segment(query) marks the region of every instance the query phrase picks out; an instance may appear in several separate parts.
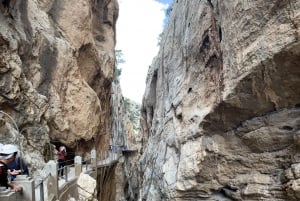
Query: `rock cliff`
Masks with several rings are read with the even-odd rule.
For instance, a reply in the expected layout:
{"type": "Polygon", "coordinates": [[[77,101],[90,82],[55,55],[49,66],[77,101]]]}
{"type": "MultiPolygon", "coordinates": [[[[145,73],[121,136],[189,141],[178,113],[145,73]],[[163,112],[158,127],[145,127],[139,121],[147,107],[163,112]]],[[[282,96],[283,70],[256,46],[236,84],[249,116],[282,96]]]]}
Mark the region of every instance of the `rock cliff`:
{"type": "Polygon", "coordinates": [[[139,105],[122,96],[121,89],[118,80],[114,80],[112,87],[113,92],[112,99],[112,113],[113,122],[112,129],[112,136],[111,143],[114,147],[116,149],[120,148],[123,149],[123,156],[119,160],[114,173],[113,177],[115,181],[111,187],[116,189],[113,199],[106,199],[109,200],[137,200],[138,198],[139,187],[138,180],[138,173],[135,166],[139,158],[137,150],[140,146],[139,138],[136,132],[138,131],[134,127],[135,122],[137,125],[136,118],[140,116],[138,111],[139,105]]]}
{"type": "Polygon", "coordinates": [[[46,155],[53,159],[53,147],[50,143],[57,145],[61,143],[65,144],[69,152],[85,153],[90,151],[95,146],[98,151],[107,150],[110,142],[111,86],[114,76],[115,57],[114,53],[115,41],[115,26],[118,14],[118,5],[116,0],[0,0],[0,110],[7,114],[1,113],[1,139],[4,143],[19,142],[27,162],[32,166],[32,170],[42,167],[46,155]],[[18,126],[21,136],[17,131],[18,126]],[[12,122],[16,121],[16,127],[12,122]]]}
{"type": "Polygon", "coordinates": [[[269,1],[263,0],[256,1],[240,0],[225,1],[215,0],[174,0],[172,12],[167,26],[163,33],[160,50],[148,72],[147,83],[142,109],[143,148],[139,166],[140,178],[140,199],[149,201],[166,200],[270,200],[299,200],[300,187],[299,178],[300,163],[299,152],[300,115],[300,2],[296,0],[269,1]]]}

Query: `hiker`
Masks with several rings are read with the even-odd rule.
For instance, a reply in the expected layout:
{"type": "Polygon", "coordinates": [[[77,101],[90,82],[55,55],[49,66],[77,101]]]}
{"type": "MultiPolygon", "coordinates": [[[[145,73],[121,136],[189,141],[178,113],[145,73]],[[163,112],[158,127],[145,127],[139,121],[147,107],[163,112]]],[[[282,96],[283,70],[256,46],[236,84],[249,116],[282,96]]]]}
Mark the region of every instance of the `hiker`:
{"type": "Polygon", "coordinates": [[[65,161],[65,157],[67,156],[66,148],[65,146],[61,146],[59,147],[58,158],[58,177],[62,176],[61,177],[63,178],[64,172],[65,161]]]}
{"type": "Polygon", "coordinates": [[[23,160],[19,157],[16,157],[16,159],[8,164],[8,172],[11,176],[11,181],[13,181],[16,177],[18,175],[29,175],[29,172],[27,167],[23,160]]]}
{"type": "Polygon", "coordinates": [[[17,147],[15,145],[9,144],[5,144],[7,145],[3,145],[0,149],[0,186],[5,186],[3,187],[9,188],[10,187],[13,191],[17,192],[22,190],[22,187],[19,186],[15,184],[9,183],[8,178],[8,166],[7,166],[10,162],[14,161],[17,155],[18,151],[17,147]]]}

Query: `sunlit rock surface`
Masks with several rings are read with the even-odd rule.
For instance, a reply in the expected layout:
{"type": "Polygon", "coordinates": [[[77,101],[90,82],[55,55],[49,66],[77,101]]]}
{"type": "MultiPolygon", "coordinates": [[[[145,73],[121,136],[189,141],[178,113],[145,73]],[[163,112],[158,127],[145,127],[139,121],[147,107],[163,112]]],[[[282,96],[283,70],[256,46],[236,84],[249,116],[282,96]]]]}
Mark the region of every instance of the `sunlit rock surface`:
{"type": "MultiPolygon", "coordinates": [[[[30,0],[24,1],[0,0],[0,109],[13,117],[21,132],[21,138],[22,150],[32,170],[41,166],[46,156],[53,159],[54,147],[49,145],[50,139],[53,144],[60,142],[66,145],[69,152],[88,153],[94,146],[99,151],[108,147],[110,138],[110,112],[111,84],[113,79],[114,65],[115,28],[118,12],[117,0],[101,1],[69,0],[30,0]]],[[[6,117],[1,122],[1,140],[5,140],[5,143],[18,141],[18,134],[12,122],[6,117]]]]}
{"type": "Polygon", "coordinates": [[[143,153],[139,163],[140,181],[140,199],[149,201],[166,200],[178,201],[185,200],[265,200],[300,200],[299,162],[300,98],[300,2],[295,0],[273,1],[251,1],[237,0],[229,1],[207,0],[202,1],[190,0],[174,0],[172,12],[167,26],[163,33],[160,51],[148,72],[147,84],[142,107],[143,153]]]}

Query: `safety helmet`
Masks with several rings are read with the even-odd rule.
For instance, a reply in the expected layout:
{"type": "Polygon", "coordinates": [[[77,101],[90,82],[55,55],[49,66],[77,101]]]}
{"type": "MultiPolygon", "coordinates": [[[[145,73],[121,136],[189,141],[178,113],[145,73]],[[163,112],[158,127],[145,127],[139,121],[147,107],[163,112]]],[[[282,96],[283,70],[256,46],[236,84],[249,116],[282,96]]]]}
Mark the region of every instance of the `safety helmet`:
{"type": "Polygon", "coordinates": [[[4,146],[0,147],[0,154],[12,154],[16,152],[18,152],[18,150],[17,146],[16,146],[12,144],[5,144],[7,145],[2,145],[4,146]]]}

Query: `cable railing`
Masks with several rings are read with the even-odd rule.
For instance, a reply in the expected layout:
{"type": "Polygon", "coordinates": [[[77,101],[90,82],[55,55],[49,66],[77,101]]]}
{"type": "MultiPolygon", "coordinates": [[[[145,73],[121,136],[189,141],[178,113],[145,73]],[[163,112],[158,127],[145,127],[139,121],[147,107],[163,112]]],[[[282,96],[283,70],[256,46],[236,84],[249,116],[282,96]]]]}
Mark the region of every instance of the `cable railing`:
{"type": "MultiPolygon", "coordinates": [[[[45,201],[45,198],[49,192],[47,191],[50,189],[46,189],[44,185],[50,180],[53,182],[51,185],[57,185],[57,192],[54,192],[55,196],[53,197],[59,198],[59,191],[60,185],[66,184],[71,181],[77,178],[81,172],[88,173],[86,172],[97,170],[97,168],[105,167],[110,166],[118,161],[122,154],[122,150],[127,149],[123,146],[110,145],[109,150],[101,152],[97,156],[98,160],[96,160],[96,150],[91,151],[91,158],[84,160],[76,161],[76,159],[67,160],[63,161],[69,165],[63,165],[63,169],[58,168],[58,162],[53,162],[51,169],[53,171],[47,172],[45,176],[40,178],[35,181],[31,178],[25,175],[17,176],[15,183],[17,184],[20,183],[26,186],[26,187],[22,189],[26,192],[21,196],[26,196],[26,200],[39,201],[45,201]],[[59,177],[59,172],[63,170],[63,177],[61,180],[59,177]],[[37,200],[35,197],[37,194],[37,200]],[[19,176],[23,176],[22,178],[19,176]],[[54,182],[53,177],[55,180],[54,182]]],[[[25,130],[29,130],[30,132],[34,132],[36,140],[38,140],[40,136],[36,136],[43,128],[46,133],[47,129],[43,127],[25,127],[20,131],[16,122],[10,115],[0,110],[0,119],[4,117],[3,115],[7,116],[12,122],[13,127],[14,126],[17,133],[14,137],[16,137],[16,141],[18,144],[20,152],[20,156],[22,159],[22,152],[21,135],[25,130]]],[[[7,139],[0,138],[0,143],[4,144],[9,143],[7,139]]],[[[0,188],[0,201],[3,194],[0,188]]],[[[50,153],[51,151],[51,145],[50,147],[50,153]]]]}
{"type": "Polygon", "coordinates": [[[90,159],[85,160],[78,164],[76,158],[73,160],[66,160],[65,162],[73,164],[66,165],[63,167],[64,171],[63,175],[65,179],[59,179],[58,176],[59,170],[57,161],[49,161],[46,165],[42,172],[42,176],[36,176],[35,182],[30,176],[24,175],[18,175],[14,181],[14,183],[22,187],[23,190],[22,193],[15,193],[4,187],[3,191],[0,187],[0,200],[21,201],[53,201],[58,199],[61,200],[60,196],[65,193],[64,191],[68,192],[70,189],[76,187],[75,182],[81,172],[86,173],[89,169],[90,163],[90,159]],[[80,171],[76,173],[76,167],[80,171]],[[47,189],[47,185],[51,187],[50,189],[47,189]]]}
{"type": "MultiPolygon", "coordinates": [[[[91,157],[83,160],[81,156],[77,156],[73,159],[65,160],[64,163],[67,164],[60,168],[58,166],[58,161],[49,160],[42,172],[42,176],[36,177],[35,181],[31,178],[26,175],[18,175],[15,181],[16,185],[21,184],[23,187],[23,192],[20,196],[28,196],[22,200],[41,201],[46,201],[62,200],[76,188],[77,188],[77,195],[82,187],[78,187],[76,183],[81,173],[87,174],[91,176],[95,179],[97,175],[106,174],[110,167],[117,163],[119,159],[122,155],[122,148],[115,148],[106,150],[101,152],[96,155],[96,151],[94,150],[91,151],[91,157]],[[63,173],[61,172],[63,169],[63,173]]],[[[0,193],[0,201],[2,196],[6,197],[5,196],[0,193]]]]}
{"type": "MultiPolygon", "coordinates": [[[[58,161],[52,161],[52,166],[49,168],[52,170],[53,176],[51,183],[52,185],[56,185],[57,186],[51,190],[57,189],[57,191],[55,192],[50,192],[49,193],[50,189],[46,189],[47,193],[44,189],[44,195],[48,194],[48,200],[50,201],[59,199],[60,200],[64,200],[64,199],[69,192],[69,191],[73,191],[74,188],[78,188],[76,186],[76,181],[81,173],[85,173],[89,170],[90,162],[88,162],[92,159],[83,160],[82,161],[80,156],[77,156],[73,159],[63,161],[68,165],[64,165],[63,167],[59,168],[58,161]],[[77,159],[79,158],[80,160],[77,159]]],[[[44,201],[42,197],[41,196],[40,201],[44,201]]]]}

